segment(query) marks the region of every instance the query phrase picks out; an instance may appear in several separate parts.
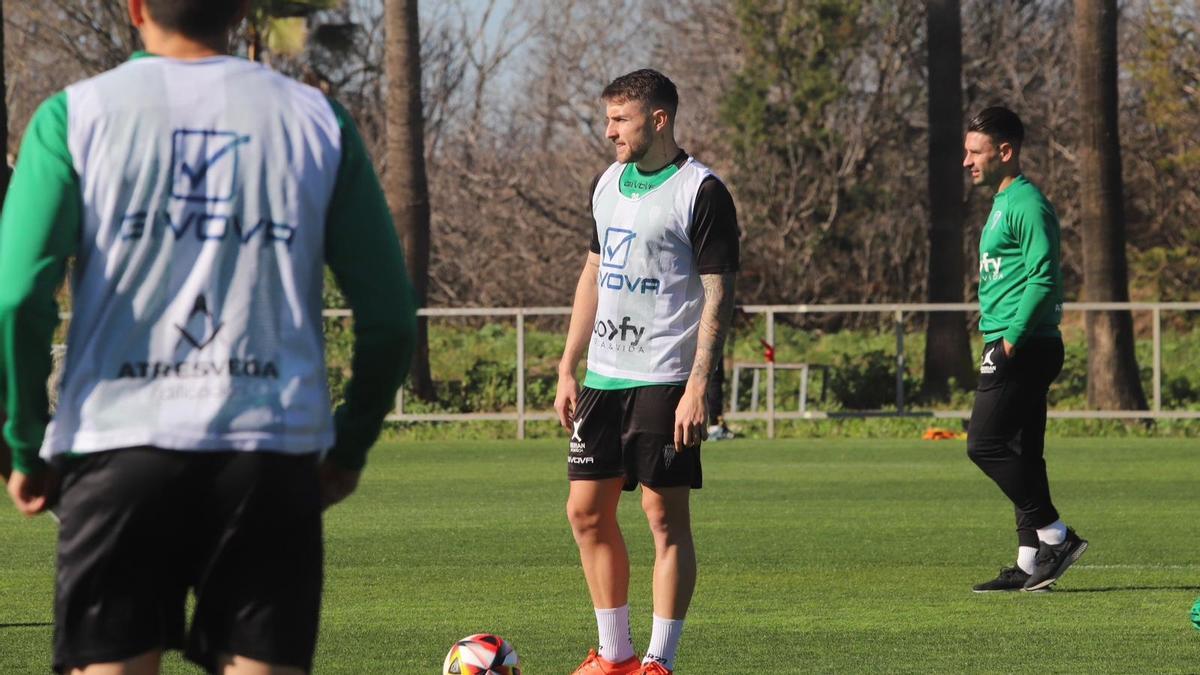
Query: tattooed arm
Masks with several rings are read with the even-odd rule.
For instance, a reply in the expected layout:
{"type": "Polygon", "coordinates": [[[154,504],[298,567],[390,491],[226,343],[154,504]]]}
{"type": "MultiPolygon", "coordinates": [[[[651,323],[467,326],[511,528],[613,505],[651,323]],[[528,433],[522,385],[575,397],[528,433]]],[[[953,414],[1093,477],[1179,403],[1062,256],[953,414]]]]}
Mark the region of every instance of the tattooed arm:
{"type": "Polygon", "coordinates": [[[675,429],[675,443],[677,450],[694,445],[707,436],[707,415],[705,394],[714,366],[722,352],[725,339],[732,321],[734,302],[735,272],[719,274],[701,274],[700,278],[704,290],[705,300],[699,327],[695,360],[683,396],[676,410],[675,429]]]}

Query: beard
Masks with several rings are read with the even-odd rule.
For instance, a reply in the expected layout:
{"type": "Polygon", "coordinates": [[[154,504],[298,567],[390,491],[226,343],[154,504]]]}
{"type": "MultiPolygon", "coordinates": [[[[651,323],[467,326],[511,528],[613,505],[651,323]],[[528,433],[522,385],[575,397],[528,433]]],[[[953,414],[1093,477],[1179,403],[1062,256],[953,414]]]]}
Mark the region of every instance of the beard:
{"type": "Polygon", "coordinates": [[[626,163],[636,163],[643,159],[648,152],[650,147],[649,143],[636,146],[627,143],[626,148],[628,155],[626,163]]]}
{"type": "Polygon", "coordinates": [[[618,150],[618,159],[624,163],[636,163],[643,159],[650,150],[652,142],[652,135],[647,134],[640,139],[625,140],[625,150],[627,157],[623,160],[620,159],[618,150]]]}

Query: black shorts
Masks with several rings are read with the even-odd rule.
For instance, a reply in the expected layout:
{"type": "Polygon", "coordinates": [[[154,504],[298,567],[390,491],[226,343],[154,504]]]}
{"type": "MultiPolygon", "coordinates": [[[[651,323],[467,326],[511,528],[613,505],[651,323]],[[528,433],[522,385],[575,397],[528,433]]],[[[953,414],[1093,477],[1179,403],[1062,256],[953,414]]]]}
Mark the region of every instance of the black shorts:
{"type": "Polygon", "coordinates": [[[317,636],[322,580],[322,532],[316,455],[290,455],[268,452],[177,452],[148,448],[131,448],[84,455],[66,465],[62,488],[55,606],[54,669],[60,673],[89,664],[120,661],[154,650],[183,649],[187,658],[214,673],[220,654],[234,654],[266,662],[310,670],[317,636]],[[191,628],[185,636],[185,605],[189,589],[195,592],[196,602],[191,628]]]}
{"type": "Polygon", "coordinates": [[[583,387],[579,396],[568,456],[568,479],[573,480],[596,480],[625,477],[624,490],[634,490],[639,483],[651,487],[689,486],[694,489],[702,488],[702,470],[699,444],[676,453],[674,442],[675,411],[685,388],[677,385],[654,385],[618,390],[600,390],[583,387]]]}

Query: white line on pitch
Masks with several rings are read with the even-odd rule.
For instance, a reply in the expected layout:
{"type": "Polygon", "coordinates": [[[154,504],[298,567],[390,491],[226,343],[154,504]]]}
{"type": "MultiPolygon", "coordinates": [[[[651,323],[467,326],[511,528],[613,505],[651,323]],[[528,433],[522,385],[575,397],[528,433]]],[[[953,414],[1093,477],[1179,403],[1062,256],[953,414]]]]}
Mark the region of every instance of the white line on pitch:
{"type": "Polygon", "coordinates": [[[1160,564],[1083,564],[1073,566],[1077,569],[1149,569],[1166,570],[1185,570],[1200,569],[1200,565],[1196,564],[1182,564],[1178,565],[1160,564]]]}

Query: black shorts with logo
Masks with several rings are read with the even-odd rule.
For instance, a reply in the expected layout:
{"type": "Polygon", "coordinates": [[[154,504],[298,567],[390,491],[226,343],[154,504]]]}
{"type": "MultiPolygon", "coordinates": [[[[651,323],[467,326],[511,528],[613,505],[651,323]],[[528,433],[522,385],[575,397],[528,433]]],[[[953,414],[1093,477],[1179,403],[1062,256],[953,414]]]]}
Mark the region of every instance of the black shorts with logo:
{"type": "Polygon", "coordinates": [[[122,661],[150,651],[178,649],[209,672],[216,672],[221,653],[310,670],[317,636],[322,580],[322,532],[316,454],[292,455],[270,452],[180,452],[141,447],[87,454],[66,464],[61,495],[55,606],[54,669],[60,673],[89,664],[122,661]],[[190,631],[185,635],[185,603],[190,589],[197,599],[190,631]]]}
{"type": "Polygon", "coordinates": [[[667,487],[688,486],[694,489],[702,488],[702,471],[699,444],[676,453],[674,442],[675,412],[685,388],[678,385],[652,385],[620,390],[600,390],[583,387],[579,396],[568,456],[568,479],[573,480],[598,480],[619,477],[625,477],[624,490],[634,490],[639,483],[651,487],[667,487]]]}

